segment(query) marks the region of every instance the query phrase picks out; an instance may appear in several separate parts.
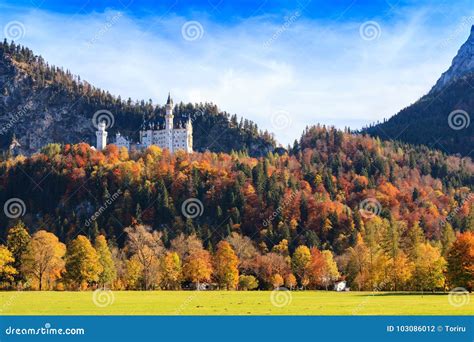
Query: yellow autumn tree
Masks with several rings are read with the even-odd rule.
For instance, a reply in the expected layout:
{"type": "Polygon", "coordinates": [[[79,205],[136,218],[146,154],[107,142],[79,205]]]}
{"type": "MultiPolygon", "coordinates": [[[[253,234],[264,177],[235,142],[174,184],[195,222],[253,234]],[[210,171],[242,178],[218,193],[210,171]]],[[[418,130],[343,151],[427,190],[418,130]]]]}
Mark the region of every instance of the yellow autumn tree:
{"type": "Polygon", "coordinates": [[[162,277],[161,278],[161,285],[163,289],[173,290],[180,289],[180,285],[182,277],[182,266],[181,261],[179,255],[175,252],[168,252],[162,257],[160,265],[162,277]]]}
{"type": "Polygon", "coordinates": [[[125,274],[126,288],[130,290],[136,290],[140,288],[141,275],[143,274],[143,267],[138,259],[137,255],[133,255],[130,259],[126,261],[125,266],[125,274]]]}
{"type": "Polygon", "coordinates": [[[14,278],[13,278],[16,273],[17,275],[17,271],[13,266],[13,264],[15,260],[12,254],[4,245],[0,245],[0,286],[1,286],[6,283],[12,282],[14,278]]]}
{"type": "Polygon", "coordinates": [[[310,275],[311,253],[308,247],[304,245],[299,245],[296,249],[292,257],[292,265],[293,271],[301,285],[304,286],[308,285],[310,275]]]}
{"type": "Polygon", "coordinates": [[[359,232],[357,235],[356,245],[354,247],[350,247],[348,251],[348,263],[346,269],[346,273],[349,279],[350,283],[357,287],[357,290],[363,290],[370,289],[370,273],[369,269],[370,265],[370,255],[369,250],[362,237],[359,232]]]}
{"type": "Polygon", "coordinates": [[[66,271],[65,278],[71,283],[72,287],[83,289],[85,289],[92,284],[99,281],[99,277],[103,269],[98,255],[88,238],[80,234],[76,239],[72,240],[67,249],[66,256],[66,271]]]}
{"type": "Polygon", "coordinates": [[[99,274],[99,285],[103,286],[114,283],[113,282],[116,278],[117,274],[111,251],[107,244],[107,241],[104,235],[98,235],[95,240],[95,249],[99,258],[100,265],[102,266],[102,270],[99,274]]]}
{"type": "Polygon", "coordinates": [[[321,251],[323,262],[323,266],[321,278],[321,283],[327,290],[329,285],[335,282],[340,276],[336,262],[334,260],[332,252],[328,250],[321,251]]]}
{"type": "Polygon", "coordinates": [[[444,284],[444,273],[446,265],[446,261],[441,255],[440,250],[428,243],[423,243],[418,246],[418,251],[413,274],[412,282],[415,289],[426,290],[430,290],[434,291],[435,289],[442,288],[444,284]]]}
{"type": "Polygon", "coordinates": [[[41,290],[45,288],[51,288],[54,281],[59,279],[64,268],[64,262],[63,257],[66,251],[66,246],[58,240],[58,239],[54,234],[44,230],[40,230],[33,234],[26,251],[22,256],[22,270],[32,287],[41,290]]]}

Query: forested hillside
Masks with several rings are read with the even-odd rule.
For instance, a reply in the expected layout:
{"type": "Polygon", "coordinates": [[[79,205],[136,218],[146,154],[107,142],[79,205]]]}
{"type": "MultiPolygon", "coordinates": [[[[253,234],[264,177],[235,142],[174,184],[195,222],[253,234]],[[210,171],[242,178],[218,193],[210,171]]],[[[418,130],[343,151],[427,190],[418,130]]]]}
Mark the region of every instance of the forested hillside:
{"type": "Polygon", "coordinates": [[[470,123],[474,107],[474,73],[463,77],[447,85],[442,91],[429,93],[413,104],[405,108],[385,122],[365,129],[367,133],[387,140],[394,139],[414,144],[423,144],[432,148],[438,149],[448,154],[459,154],[472,157],[474,149],[474,124],[470,123]]]}
{"type": "MultiPolygon", "coordinates": [[[[277,155],[272,153],[257,159],[241,153],[177,153],[173,155],[156,147],[130,154],[111,145],[103,152],[94,151],[87,144],[69,145],[47,145],[41,152],[28,158],[18,157],[0,163],[0,203],[15,197],[25,204],[14,220],[1,215],[2,236],[6,237],[8,229],[21,219],[32,233],[39,230],[52,231],[63,243],[69,243],[80,234],[93,240],[102,233],[113,246],[125,247],[125,257],[133,255],[128,227],[147,226],[160,234],[158,239],[165,248],[173,248],[173,240],[191,236],[199,240],[208,252],[214,253],[221,240],[248,237],[246,244],[253,246],[249,255],[243,256],[234,248],[240,259],[245,258],[250,264],[240,264],[242,274],[256,275],[263,284],[269,284],[275,272],[288,277],[292,264],[278,271],[257,271],[254,267],[270,267],[262,256],[282,255],[284,259],[294,255],[303,246],[331,253],[337,261],[341,273],[356,287],[369,289],[391,273],[408,272],[417,261],[419,248],[423,248],[443,265],[457,234],[474,230],[474,216],[471,192],[474,184],[474,166],[470,160],[445,155],[438,151],[356,135],[324,127],[313,127],[307,130],[289,154],[277,155]],[[267,278],[258,272],[271,273],[267,278]],[[371,264],[375,257],[380,264],[371,264]]],[[[408,277],[401,279],[392,279],[383,286],[389,289],[407,288],[408,277]]],[[[304,286],[302,275],[296,278],[304,286]]],[[[438,281],[434,287],[443,287],[438,281]]]]}
{"type": "MultiPolygon", "coordinates": [[[[109,130],[109,136],[112,140],[117,131],[133,140],[138,142],[138,131],[144,122],[158,122],[164,119],[164,106],[156,105],[150,100],[135,101],[114,96],[108,92],[97,88],[66,70],[50,65],[40,56],[34,55],[33,51],[25,47],[4,41],[0,47],[0,149],[6,150],[14,133],[20,143],[22,152],[29,154],[36,151],[48,143],[76,143],[83,142],[94,143],[96,129],[92,122],[93,114],[99,110],[108,110],[113,114],[114,124],[109,130]]],[[[190,104],[178,103],[175,109],[175,125],[182,125],[191,117],[194,130],[194,148],[198,151],[228,152],[234,151],[246,151],[253,156],[262,156],[275,148],[275,142],[271,134],[260,131],[255,123],[246,119],[238,120],[236,116],[219,110],[216,105],[210,103],[190,104]]],[[[167,94],[163,94],[164,102],[167,94]]],[[[175,94],[178,99],[180,94],[175,94]]]]}
{"type": "Polygon", "coordinates": [[[441,150],[448,154],[459,154],[472,157],[474,152],[474,126],[471,121],[474,110],[474,26],[472,26],[470,35],[466,42],[461,46],[450,67],[439,79],[430,92],[408,107],[403,109],[388,120],[376,125],[371,126],[364,130],[370,134],[386,140],[394,139],[414,144],[421,144],[441,150]]]}

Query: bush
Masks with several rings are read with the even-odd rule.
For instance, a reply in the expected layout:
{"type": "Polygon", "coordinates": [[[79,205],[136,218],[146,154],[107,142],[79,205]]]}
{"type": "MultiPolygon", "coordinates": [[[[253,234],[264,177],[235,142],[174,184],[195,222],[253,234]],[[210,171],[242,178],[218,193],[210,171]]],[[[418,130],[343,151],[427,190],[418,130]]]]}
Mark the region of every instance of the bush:
{"type": "Polygon", "coordinates": [[[259,284],[257,279],[254,276],[250,275],[242,275],[240,276],[239,277],[239,290],[252,290],[257,288],[259,284]]]}

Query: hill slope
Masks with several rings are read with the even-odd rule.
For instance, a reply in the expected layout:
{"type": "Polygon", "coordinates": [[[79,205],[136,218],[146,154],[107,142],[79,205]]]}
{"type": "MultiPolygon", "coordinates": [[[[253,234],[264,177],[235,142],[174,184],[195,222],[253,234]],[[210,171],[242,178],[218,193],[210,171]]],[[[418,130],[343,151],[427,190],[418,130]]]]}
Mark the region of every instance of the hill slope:
{"type": "Polygon", "coordinates": [[[451,67],[443,74],[429,93],[412,105],[402,110],[386,122],[367,128],[365,131],[374,136],[378,136],[384,139],[395,139],[416,144],[422,144],[442,150],[447,153],[459,153],[465,156],[474,156],[474,123],[470,123],[474,113],[474,26],[472,27],[470,36],[453,60],[451,67]]]}
{"type": "MultiPolygon", "coordinates": [[[[382,231],[388,222],[400,222],[403,237],[418,224],[429,239],[440,241],[450,225],[456,230],[474,229],[474,219],[466,197],[474,184],[474,166],[470,160],[446,156],[440,152],[346,133],[332,129],[313,127],[306,132],[291,154],[275,155],[257,159],[236,154],[178,153],[172,155],[154,146],[140,153],[124,154],[111,145],[104,153],[93,150],[86,144],[45,147],[44,151],[28,158],[20,157],[0,163],[0,204],[17,197],[24,203],[23,219],[33,232],[41,228],[53,231],[63,241],[68,241],[79,233],[95,236],[99,231],[121,243],[124,238],[124,228],[137,220],[163,232],[165,244],[181,233],[196,234],[204,240],[209,248],[233,232],[247,235],[264,248],[271,248],[283,239],[288,239],[291,251],[301,243],[333,250],[339,255],[354,244],[356,236],[369,218],[361,214],[360,207],[375,205],[375,212],[385,221],[378,229],[382,231]],[[188,220],[183,206],[190,197],[201,202],[199,213],[188,220]],[[98,216],[91,222],[91,217],[98,212],[98,216]]],[[[2,215],[0,221],[2,236],[13,221],[2,215]]]]}
{"type": "MultiPolygon", "coordinates": [[[[161,121],[164,115],[164,107],[156,106],[149,102],[141,101],[123,100],[93,86],[67,71],[47,64],[40,56],[36,56],[27,48],[4,41],[0,46],[0,149],[6,149],[10,143],[14,133],[22,146],[22,152],[28,154],[36,151],[47,143],[55,142],[64,143],[77,143],[81,142],[94,143],[96,129],[92,123],[93,114],[98,110],[106,109],[114,115],[115,124],[109,131],[109,136],[114,136],[117,131],[138,141],[138,131],[144,120],[161,121]]],[[[188,116],[192,118],[194,131],[194,146],[197,151],[209,150],[219,152],[225,152],[247,150],[251,156],[259,156],[273,150],[276,142],[269,133],[259,131],[256,124],[248,120],[237,121],[237,117],[218,110],[217,106],[208,103],[195,105],[179,103],[175,109],[175,124],[184,123],[188,116]]]]}

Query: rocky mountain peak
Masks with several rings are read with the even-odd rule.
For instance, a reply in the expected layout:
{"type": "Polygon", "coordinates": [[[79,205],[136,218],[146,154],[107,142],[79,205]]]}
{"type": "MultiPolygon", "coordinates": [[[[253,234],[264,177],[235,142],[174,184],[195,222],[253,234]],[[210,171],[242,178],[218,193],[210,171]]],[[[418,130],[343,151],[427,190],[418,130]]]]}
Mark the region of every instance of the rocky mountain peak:
{"type": "Polygon", "coordinates": [[[466,42],[462,45],[457,54],[454,58],[450,67],[447,71],[443,73],[435,85],[431,90],[430,93],[434,93],[438,92],[453,81],[463,76],[474,72],[474,24],[471,28],[470,35],[466,42]]]}

